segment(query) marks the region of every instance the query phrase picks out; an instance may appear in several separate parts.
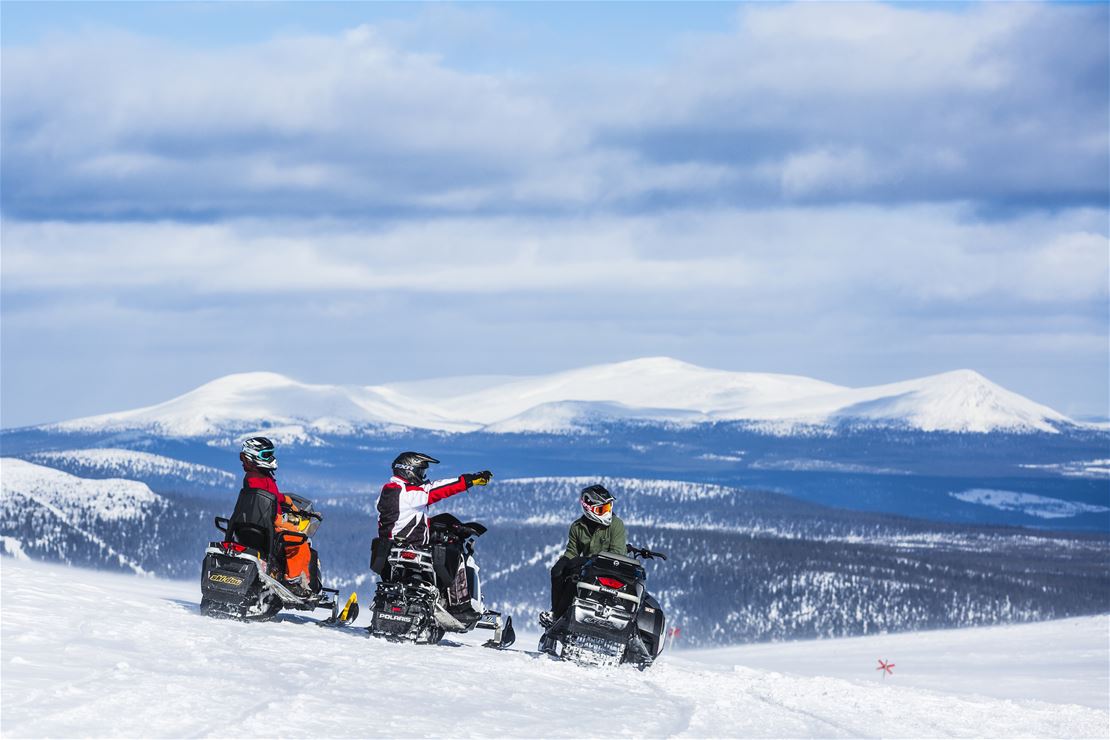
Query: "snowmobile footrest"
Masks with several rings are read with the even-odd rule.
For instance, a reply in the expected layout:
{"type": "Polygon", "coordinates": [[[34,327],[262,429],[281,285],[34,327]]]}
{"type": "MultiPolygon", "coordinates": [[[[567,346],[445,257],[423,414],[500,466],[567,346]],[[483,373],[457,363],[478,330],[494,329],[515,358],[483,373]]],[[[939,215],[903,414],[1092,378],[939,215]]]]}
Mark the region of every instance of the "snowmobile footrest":
{"type": "Polygon", "coordinates": [[[504,649],[509,647],[515,643],[515,631],[512,624],[511,616],[506,616],[502,625],[501,622],[501,615],[497,613],[498,623],[494,636],[482,646],[486,647],[500,649],[504,649]]]}

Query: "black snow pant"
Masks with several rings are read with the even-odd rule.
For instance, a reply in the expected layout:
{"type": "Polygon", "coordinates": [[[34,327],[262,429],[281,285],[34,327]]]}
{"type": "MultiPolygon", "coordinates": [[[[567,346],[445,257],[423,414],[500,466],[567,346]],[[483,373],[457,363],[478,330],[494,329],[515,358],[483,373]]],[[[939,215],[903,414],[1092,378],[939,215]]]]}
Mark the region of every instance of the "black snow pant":
{"type": "Polygon", "coordinates": [[[560,557],[551,570],[551,598],[553,619],[557,619],[561,617],[570,605],[573,599],[579,571],[587,558],[583,557],[570,558],[560,557]]]}

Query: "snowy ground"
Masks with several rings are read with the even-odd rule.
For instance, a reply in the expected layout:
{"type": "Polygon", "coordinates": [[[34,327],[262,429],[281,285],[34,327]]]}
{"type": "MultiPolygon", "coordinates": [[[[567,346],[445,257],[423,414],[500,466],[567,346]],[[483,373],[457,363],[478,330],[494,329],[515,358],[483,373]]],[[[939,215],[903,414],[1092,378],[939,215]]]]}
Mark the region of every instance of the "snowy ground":
{"type": "Polygon", "coordinates": [[[503,737],[660,736],[1110,737],[1108,619],[1101,617],[1024,626],[670,653],[651,671],[583,669],[538,658],[523,650],[500,653],[460,643],[430,647],[395,645],[368,639],[361,632],[319,629],[298,616],[266,625],[209,620],[197,614],[198,584],[89,572],[4,558],[0,560],[0,732],[6,737],[43,736],[189,737],[194,736],[499,736],[503,737]],[[894,675],[883,679],[873,669],[879,657],[895,662],[894,675]]]}

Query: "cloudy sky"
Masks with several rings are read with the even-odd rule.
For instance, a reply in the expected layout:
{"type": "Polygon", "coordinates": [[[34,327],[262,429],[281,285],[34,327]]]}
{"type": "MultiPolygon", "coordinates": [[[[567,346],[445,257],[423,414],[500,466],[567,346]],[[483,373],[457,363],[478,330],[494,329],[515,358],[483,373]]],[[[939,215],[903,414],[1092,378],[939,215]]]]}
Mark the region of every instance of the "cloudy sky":
{"type": "Polygon", "coordinates": [[[1110,13],[1106,4],[321,4],[4,3],[2,35],[2,424],[10,427],[150,404],[230,372],[266,369],[311,382],[366,383],[476,373],[530,374],[643,356],[666,355],[717,368],[801,374],[848,385],[869,385],[967,367],[1067,414],[1107,416],[1110,379],[1110,13]]]}

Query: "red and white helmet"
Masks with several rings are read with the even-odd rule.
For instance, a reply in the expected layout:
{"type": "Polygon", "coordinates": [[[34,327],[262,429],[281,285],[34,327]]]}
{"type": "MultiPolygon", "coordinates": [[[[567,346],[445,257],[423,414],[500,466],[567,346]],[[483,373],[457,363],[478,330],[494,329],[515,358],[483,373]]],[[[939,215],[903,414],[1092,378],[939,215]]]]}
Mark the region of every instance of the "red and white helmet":
{"type": "Polygon", "coordinates": [[[608,527],[612,521],[615,498],[603,485],[597,484],[583,489],[580,498],[580,503],[587,518],[608,527]]]}

